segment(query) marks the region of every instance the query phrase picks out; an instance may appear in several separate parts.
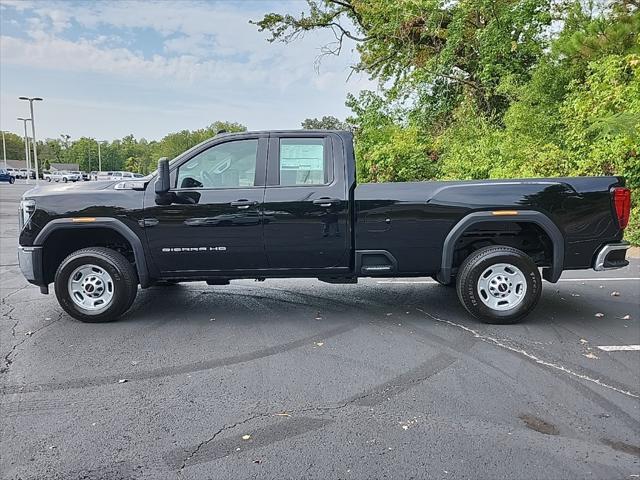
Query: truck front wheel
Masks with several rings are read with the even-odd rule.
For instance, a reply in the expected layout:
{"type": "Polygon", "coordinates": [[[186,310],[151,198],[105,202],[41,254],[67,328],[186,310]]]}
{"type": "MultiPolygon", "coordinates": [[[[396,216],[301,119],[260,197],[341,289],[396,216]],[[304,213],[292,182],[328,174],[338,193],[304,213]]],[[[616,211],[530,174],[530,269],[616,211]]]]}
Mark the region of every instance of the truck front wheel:
{"type": "Polygon", "coordinates": [[[485,323],[494,324],[507,324],[516,323],[524,317],[536,306],[541,294],[541,277],[537,266],[527,254],[515,248],[504,246],[490,246],[479,249],[466,258],[458,272],[456,285],[458,296],[462,304],[471,314],[485,323]]]}
{"type": "Polygon", "coordinates": [[[129,309],[135,299],[137,292],[137,275],[131,263],[121,254],[113,250],[102,247],[91,247],[76,251],[65,258],[58,268],[55,275],[55,292],[59,303],[68,314],[81,321],[94,323],[112,321],[129,309]]]}

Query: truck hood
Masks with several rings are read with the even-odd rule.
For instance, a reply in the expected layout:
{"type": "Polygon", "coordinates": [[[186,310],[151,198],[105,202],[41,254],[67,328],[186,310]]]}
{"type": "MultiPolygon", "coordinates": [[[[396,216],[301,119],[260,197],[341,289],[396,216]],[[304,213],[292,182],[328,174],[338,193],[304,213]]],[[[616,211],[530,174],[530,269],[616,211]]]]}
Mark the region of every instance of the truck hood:
{"type": "Polygon", "coordinates": [[[62,194],[71,194],[75,192],[97,191],[107,189],[114,186],[117,182],[115,181],[81,181],[83,182],[67,183],[48,183],[38,185],[24,193],[23,198],[30,198],[49,195],[62,194]]]}
{"type": "Polygon", "coordinates": [[[20,245],[32,245],[35,238],[40,230],[49,222],[56,219],[74,217],[103,217],[119,219],[125,223],[135,222],[135,218],[142,213],[145,191],[126,188],[121,190],[114,187],[122,181],[91,181],[72,184],[59,184],[38,186],[26,192],[23,196],[23,200],[33,200],[35,204],[30,223],[30,228],[23,229],[20,235],[20,245]]]}

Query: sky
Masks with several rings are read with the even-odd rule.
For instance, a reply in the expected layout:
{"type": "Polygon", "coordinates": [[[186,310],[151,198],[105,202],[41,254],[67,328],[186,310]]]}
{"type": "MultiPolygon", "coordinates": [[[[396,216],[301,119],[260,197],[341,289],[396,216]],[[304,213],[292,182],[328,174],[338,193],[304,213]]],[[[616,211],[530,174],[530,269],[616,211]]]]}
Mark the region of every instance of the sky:
{"type": "Polygon", "coordinates": [[[156,140],[171,132],[205,127],[217,120],[240,122],[252,130],[298,128],[305,118],[331,115],[344,119],[350,112],[344,104],[347,94],[376,87],[365,75],[355,74],[349,78],[350,68],[357,60],[354,43],[345,43],[341,56],[320,56],[322,46],[334,40],[332,32],[312,32],[292,44],[269,43],[266,31],[261,33],[248,20],[259,20],[267,12],[300,14],[307,7],[303,0],[257,1],[252,0],[218,1],[166,0],[157,2],[109,1],[100,2],[28,0],[0,0],[0,128],[22,135],[23,127],[15,118],[28,116],[28,103],[19,101],[17,96],[41,96],[45,101],[34,104],[37,138],[57,138],[63,133],[75,138],[87,136],[102,140],[110,140],[132,134],[137,138],[156,140]]]}

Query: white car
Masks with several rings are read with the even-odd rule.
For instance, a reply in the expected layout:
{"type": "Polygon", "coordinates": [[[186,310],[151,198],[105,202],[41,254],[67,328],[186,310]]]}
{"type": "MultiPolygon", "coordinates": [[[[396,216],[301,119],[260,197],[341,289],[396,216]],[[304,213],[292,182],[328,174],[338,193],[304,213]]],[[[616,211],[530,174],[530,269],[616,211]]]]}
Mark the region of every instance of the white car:
{"type": "Polygon", "coordinates": [[[61,171],[52,172],[48,180],[49,182],[53,181],[58,182],[62,181],[63,183],[72,182],[76,182],[81,180],[81,174],[73,172],[61,171]]]}
{"type": "Polygon", "coordinates": [[[112,174],[110,178],[110,180],[118,180],[131,179],[135,178],[133,173],[124,171],[114,171],[116,172],[112,172],[112,174]]]}

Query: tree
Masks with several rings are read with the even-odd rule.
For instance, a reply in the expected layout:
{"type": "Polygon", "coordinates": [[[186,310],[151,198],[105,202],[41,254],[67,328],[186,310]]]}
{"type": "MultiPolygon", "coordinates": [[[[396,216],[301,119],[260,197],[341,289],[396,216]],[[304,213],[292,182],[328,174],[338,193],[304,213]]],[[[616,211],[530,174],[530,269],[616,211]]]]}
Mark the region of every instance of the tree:
{"type": "Polygon", "coordinates": [[[339,119],[333,116],[324,116],[321,118],[307,118],[301,123],[302,129],[334,130],[351,130],[350,125],[348,123],[340,121],[339,119]]]}
{"type": "Polygon", "coordinates": [[[252,22],[261,30],[271,32],[270,41],[292,42],[309,31],[320,29],[332,30],[336,42],[322,47],[326,54],[340,54],[345,41],[354,41],[361,58],[353,70],[366,72],[382,83],[392,82],[394,95],[415,93],[415,83],[437,85],[441,95],[471,96],[483,114],[490,116],[505,111],[507,102],[498,89],[501,79],[509,75],[519,82],[527,81],[529,70],[542,55],[546,46],[545,34],[552,20],[552,0],[510,0],[499,2],[492,0],[470,0],[454,2],[426,0],[376,2],[358,0],[307,0],[309,11],[296,17],[288,14],[268,13],[260,20],[252,22]]]}
{"type": "Polygon", "coordinates": [[[9,132],[4,132],[7,159],[12,160],[25,160],[25,147],[23,138],[13,133],[9,132]]]}

